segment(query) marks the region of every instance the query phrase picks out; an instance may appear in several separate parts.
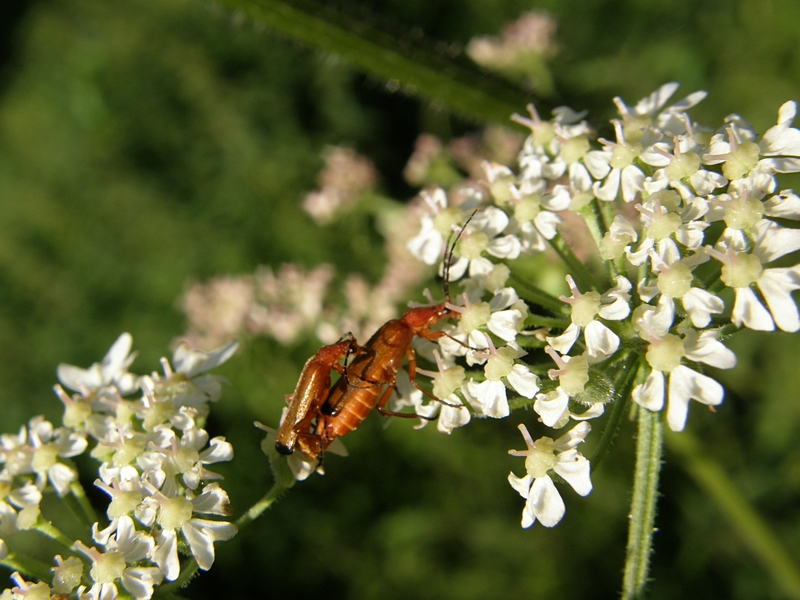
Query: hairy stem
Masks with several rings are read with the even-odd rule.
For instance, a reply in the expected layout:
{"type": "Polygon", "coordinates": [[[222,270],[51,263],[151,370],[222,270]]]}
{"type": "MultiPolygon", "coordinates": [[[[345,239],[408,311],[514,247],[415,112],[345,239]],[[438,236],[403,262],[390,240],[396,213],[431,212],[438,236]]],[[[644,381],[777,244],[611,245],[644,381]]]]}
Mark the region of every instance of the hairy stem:
{"type": "Polygon", "coordinates": [[[663,442],[663,429],[659,414],[640,407],[638,411],[638,430],[633,492],[629,521],[629,532],[622,592],[621,597],[625,600],[642,598],[648,578],[650,556],[652,552],[654,525],[663,442]]]}
{"type": "Polygon", "coordinates": [[[269,491],[258,501],[243,514],[235,523],[240,530],[248,525],[257,518],[275,502],[290,487],[276,479],[275,483],[269,491]]]}

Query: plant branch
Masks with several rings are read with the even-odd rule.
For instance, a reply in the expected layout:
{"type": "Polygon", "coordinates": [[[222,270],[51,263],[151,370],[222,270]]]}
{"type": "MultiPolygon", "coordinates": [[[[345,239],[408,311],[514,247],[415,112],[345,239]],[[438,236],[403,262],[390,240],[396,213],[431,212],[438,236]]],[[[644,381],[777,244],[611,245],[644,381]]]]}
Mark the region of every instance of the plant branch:
{"type": "Polygon", "coordinates": [[[663,444],[663,427],[660,421],[660,414],[640,407],[638,413],[638,430],[633,493],[629,521],[629,532],[623,583],[622,598],[628,600],[643,598],[645,586],[648,580],[649,564],[652,547],[657,496],[663,444]]]}
{"type": "Polygon", "coordinates": [[[335,55],[367,73],[387,81],[387,88],[421,95],[440,103],[469,118],[482,122],[495,122],[508,124],[510,115],[523,109],[532,99],[529,94],[508,80],[492,75],[457,53],[442,51],[413,30],[402,35],[395,35],[374,26],[374,19],[356,18],[324,2],[313,0],[217,0],[222,4],[293,39],[335,55]]]}

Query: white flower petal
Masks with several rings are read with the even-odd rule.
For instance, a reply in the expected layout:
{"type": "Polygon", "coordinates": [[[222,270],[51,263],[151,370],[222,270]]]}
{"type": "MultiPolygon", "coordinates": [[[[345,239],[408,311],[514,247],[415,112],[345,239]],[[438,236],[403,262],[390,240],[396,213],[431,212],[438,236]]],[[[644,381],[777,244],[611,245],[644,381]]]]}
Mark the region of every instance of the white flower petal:
{"type": "Polygon", "coordinates": [[[213,514],[217,515],[228,516],[232,514],[228,494],[216,483],[207,484],[201,493],[198,497],[191,499],[193,512],[207,514],[213,514]]]}
{"type": "Polygon", "coordinates": [[[495,266],[493,262],[487,258],[483,257],[479,257],[472,259],[469,263],[469,276],[473,278],[487,275],[492,272],[495,266]]]}
{"type": "Polygon", "coordinates": [[[599,316],[608,320],[621,320],[627,317],[630,313],[630,296],[629,292],[632,286],[629,280],[622,276],[616,276],[617,285],[613,288],[607,291],[603,296],[605,300],[612,300],[611,304],[604,304],[598,311],[599,316]]]}
{"type": "Polygon", "coordinates": [[[602,357],[609,357],[619,348],[620,338],[607,327],[598,321],[591,321],[586,327],[584,331],[584,335],[588,355],[593,358],[602,357]]]}
{"type": "Polygon", "coordinates": [[[73,469],[65,464],[61,463],[56,463],[51,466],[48,472],[49,480],[59,496],[64,496],[69,490],[70,484],[77,479],[77,472],[73,469]]]}
{"type": "Polygon", "coordinates": [[[173,355],[172,364],[176,372],[184,373],[187,378],[191,379],[201,374],[213,369],[227,361],[236,351],[239,345],[238,341],[233,341],[208,353],[197,350],[190,350],[187,345],[181,344],[177,347],[173,355]]]}
{"type": "Polygon", "coordinates": [[[318,460],[309,461],[301,452],[295,452],[289,456],[287,461],[293,476],[298,481],[303,481],[309,477],[313,473],[314,473],[318,465],[318,460]]]}
{"type": "Polygon", "coordinates": [[[155,567],[127,567],[123,572],[121,580],[123,587],[137,600],[145,600],[151,598],[153,594],[153,588],[163,580],[163,575],[159,569],[155,567]]]}
{"type": "Polygon", "coordinates": [[[513,489],[515,489],[523,498],[528,499],[530,488],[533,482],[533,477],[527,473],[524,477],[518,477],[512,472],[508,475],[508,480],[513,489]]]}
{"type": "Polygon", "coordinates": [[[721,298],[705,290],[692,287],[681,299],[684,309],[689,316],[694,327],[702,328],[709,325],[711,318],[711,314],[721,314],[724,310],[724,303],[721,298]]]}
{"type": "Polygon", "coordinates": [[[632,393],[633,400],[643,407],[654,412],[660,411],[663,407],[664,399],[664,377],[662,372],[653,370],[643,384],[635,387],[632,393]]]}
{"type": "Polygon", "coordinates": [[[419,260],[428,265],[434,265],[439,259],[441,255],[445,244],[444,239],[441,233],[435,229],[433,220],[430,216],[426,215],[421,218],[421,230],[416,236],[407,242],[406,247],[411,254],[419,260]]]}
{"type": "MultiPolygon", "coordinates": [[[[453,407],[455,406],[442,405],[441,410],[437,424],[437,430],[443,433],[450,434],[453,429],[463,426],[470,422],[471,416],[469,410],[463,406],[453,407]]],[[[450,404],[461,403],[456,395],[451,395],[445,400],[450,404]]]]}
{"type": "Polygon", "coordinates": [[[782,227],[778,225],[773,221],[766,219],[762,219],[753,226],[753,232],[755,239],[755,248],[754,253],[758,256],[762,263],[770,262],[780,257],[800,249],[800,230],[782,227]]]}
{"type": "Polygon", "coordinates": [[[790,190],[786,190],[775,195],[764,201],[764,214],[767,216],[783,218],[794,220],[800,220],[800,198],[790,190]]]}
{"type": "Polygon", "coordinates": [[[563,501],[550,477],[540,477],[535,479],[530,491],[525,510],[531,517],[531,524],[537,519],[546,527],[553,527],[561,520],[565,512],[565,506],[563,501]]]}
{"type": "Polygon", "coordinates": [[[570,417],[575,420],[578,421],[588,420],[600,417],[604,414],[604,405],[598,402],[590,405],[587,410],[582,413],[578,414],[570,412],[570,417]]]}
{"type": "Polygon", "coordinates": [[[117,339],[103,359],[100,365],[100,368],[105,382],[110,382],[117,373],[119,371],[125,368],[129,365],[133,358],[128,358],[132,344],[132,336],[128,333],[123,333],[117,339]]]}
{"type": "Polygon", "coordinates": [[[512,388],[522,396],[529,399],[533,397],[539,391],[538,378],[535,374],[531,373],[530,368],[518,363],[512,367],[512,371],[508,374],[507,379],[512,388]]]}
{"type": "Polygon", "coordinates": [[[690,399],[712,406],[718,405],[723,401],[724,391],[719,383],[707,376],[696,372],[689,368],[681,365],[671,371],[669,383],[669,405],[667,411],[667,422],[671,430],[678,432],[684,429],[688,411],[688,404],[690,399]]]}
{"type": "MultiPolygon", "coordinates": [[[[534,218],[534,223],[536,230],[538,230],[545,239],[550,240],[554,238],[557,233],[557,227],[564,220],[554,212],[543,210],[538,213],[534,218]]],[[[533,250],[535,250],[534,244],[531,244],[533,250]]]]}
{"type": "Polygon", "coordinates": [[[736,357],[734,353],[718,340],[718,333],[715,331],[704,331],[698,336],[694,330],[690,330],[687,334],[684,340],[684,345],[686,352],[686,357],[691,360],[704,363],[717,368],[724,369],[728,369],[733,368],[736,364],[736,357]]]}
{"type": "Polygon", "coordinates": [[[782,331],[795,332],[800,329],[800,317],[798,317],[798,310],[793,298],[791,292],[800,288],[800,266],[788,268],[777,268],[764,270],[757,284],[768,305],[776,324],[782,331]]]}
{"type": "Polygon", "coordinates": [[[736,288],[735,293],[735,302],[732,312],[731,321],[740,328],[744,323],[744,326],[750,329],[764,331],[774,331],[774,324],[770,314],[757,298],[754,292],[749,288],[736,288]]]}
{"type": "Polygon", "coordinates": [[[504,418],[510,414],[510,410],[508,405],[505,385],[500,381],[485,380],[479,384],[471,380],[462,388],[466,398],[476,411],[479,414],[495,418],[504,418]]]}
{"type": "Polygon", "coordinates": [[[590,461],[574,450],[558,454],[558,462],[554,468],[554,471],[568,482],[579,495],[584,496],[588,495],[592,489],[592,485],[590,477],[590,461]]]}
{"type": "Polygon", "coordinates": [[[547,336],[546,341],[562,355],[568,353],[574,344],[580,334],[581,328],[573,323],[572,322],[560,336],[554,337],[547,336]]]}
{"type": "Polygon", "coordinates": [[[547,395],[543,394],[538,394],[533,406],[534,410],[540,417],[542,421],[546,426],[551,427],[555,426],[562,418],[568,407],[569,401],[569,397],[559,386],[554,394],[547,395]]]}
{"type": "Polygon", "coordinates": [[[509,225],[509,218],[504,211],[494,206],[489,206],[476,214],[471,223],[471,228],[482,231],[487,235],[490,239],[500,234],[509,225]]]}
{"type": "MultiPolygon", "coordinates": [[[[459,257],[454,263],[450,264],[448,272],[448,281],[455,281],[461,278],[466,273],[471,261],[464,257],[459,257]]],[[[439,272],[440,276],[443,274],[443,268],[440,264],[439,272]]]]}
{"type": "Polygon", "coordinates": [[[591,424],[583,422],[576,425],[569,431],[557,439],[555,442],[556,449],[560,452],[564,452],[575,447],[579,444],[585,441],[586,437],[591,430],[591,424]]]}
{"type": "Polygon", "coordinates": [[[607,201],[612,201],[616,199],[619,188],[621,173],[620,169],[614,168],[609,174],[603,182],[595,182],[592,187],[595,196],[600,200],[607,201]]]}
{"type": "Polygon", "coordinates": [[[611,170],[610,161],[613,155],[611,151],[604,150],[602,151],[595,150],[587,153],[584,158],[584,164],[594,179],[599,181],[604,179],[608,175],[611,170]]]}
{"type": "Polygon", "coordinates": [[[219,436],[210,440],[209,444],[209,448],[200,453],[200,458],[204,464],[213,464],[219,462],[231,461],[233,457],[233,447],[229,442],[225,441],[225,437],[219,436]]]}
{"type": "Polygon", "coordinates": [[[643,172],[637,167],[632,165],[628,165],[622,170],[621,177],[622,192],[623,200],[628,203],[634,201],[641,190],[645,177],[643,172]]]}
{"type": "Polygon", "coordinates": [[[60,383],[69,390],[80,392],[82,389],[91,390],[97,389],[103,385],[102,375],[98,364],[96,364],[88,369],[83,369],[75,366],[62,363],[57,366],[57,377],[60,383]]]}
{"type": "Polygon", "coordinates": [[[490,331],[508,343],[515,340],[518,332],[519,323],[524,319],[522,314],[519,310],[513,309],[492,313],[490,318],[486,325],[490,331]]]}
{"type": "Polygon", "coordinates": [[[487,250],[489,254],[498,258],[512,260],[519,257],[522,247],[520,240],[514,235],[505,235],[507,236],[498,237],[490,241],[487,250]]]}
{"type": "Polygon", "coordinates": [[[777,155],[800,156],[800,131],[790,126],[796,114],[796,104],[793,100],[783,104],[779,110],[778,119],[778,123],[766,131],[759,144],[762,154],[766,156],[777,155]]]}
{"type": "Polygon", "coordinates": [[[180,572],[180,565],[177,553],[177,543],[176,532],[172,529],[168,530],[161,530],[156,535],[156,540],[157,544],[152,556],[152,560],[157,564],[167,580],[174,581],[178,576],[180,572]]]}
{"type": "Polygon", "coordinates": [[[209,570],[213,564],[215,556],[213,542],[228,540],[235,536],[238,530],[232,523],[197,519],[191,519],[182,527],[182,532],[200,569],[209,570]]]}
{"type": "Polygon", "coordinates": [[[490,302],[490,309],[493,311],[497,311],[505,309],[514,304],[520,299],[515,289],[511,287],[506,287],[497,290],[492,298],[490,302]]]}

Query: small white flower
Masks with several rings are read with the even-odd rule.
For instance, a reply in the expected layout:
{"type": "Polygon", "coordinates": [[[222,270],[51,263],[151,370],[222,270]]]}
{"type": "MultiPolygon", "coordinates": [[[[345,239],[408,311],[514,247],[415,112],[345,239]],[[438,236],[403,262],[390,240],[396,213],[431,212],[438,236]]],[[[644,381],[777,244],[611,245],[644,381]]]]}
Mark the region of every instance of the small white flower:
{"type": "Polygon", "coordinates": [[[744,244],[739,237],[733,235],[722,238],[715,249],[707,250],[710,255],[723,263],[721,281],[735,290],[735,300],[731,320],[734,324],[756,330],[774,331],[775,323],[783,331],[794,332],[800,330],[800,315],[791,293],[800,288],[800,266],[781,268],[764,268],[764,264],[800,248],[800,231],[781,227],[769,220],[764,219],[752,226],[755,242],[752,253],[744,251],[744,244]],[[764,307],[751,288],[754,283],[767,303],[768,310],[764,307]]]}
{"type": "Polygon", "coordinates": [[[589,461],[574,448],[583,441],[591,429],[590,425],[584,422],[577,425],[568,433],[554,441],[548,437],[542,437],[534,442],[525,426],[521,423],[519,427],[528,449],[522,451],[510,450],[509,455],[525,457],[526,475],[520,478],[512,473],[508,475],[509,484],[527,500],[523,511],[521,526],[528,529],[537,519],[546,527],[553,527],[561,520],[565,511],[565,505],[549,474],[551,470],[568,482],[579,495],[587,496],[592,490],[589,461]]]}
{"type": "Polygon", "coordinates": [[[174,351],[172,365],[163,357],[161,361],[164,373],[163,377],[154,374],[142,383],[154,391],[156,396],[171,399],[175,406],[195,406],[218,400],[221,395],[221,385],[223,377],[204,374],[225,362],[237,351],[239,345],[237,341],[233,341],[208,353],[198,350],[189,349],[187,345],[182,343],[174,351]]]}
{"type": "Polygon", "coordinates": [[[152,537],[135,529],[133,522],[129,517],[122,517],[117,523],[102,531],[94,530],[94,539],[108,549],[102,553],[96,548],[90,548],[78,540],[73,546],[93,562],[89,573],[94,583],[87,594],[93,598],[114,600],[118,596],[117,582],[120,582],[125,590],[138,600],[149,599],[153,593],[153,588],[163,580],[163,575],[157,567],[132,566],[142,560],[150,558],[154,547],[154,541],[152,537]]]}
{"type": "Polygon", "coordinates": [[[620,340],[618,336],[595,318],[599,316],[608,320],[622,320],[631,312],[629,307],[631,283],[621,275],[616,278],[616,286],[602,295],[593,291],[582,294],[571,276],[567,274],[566,279],[572,294],[569,298],[563,296],[559,299],[571,306],[571,323],[561,336],[546,338],[547,342],[561,354],[567,354],[583,330],[588,355],[594,361],[601,360],[610,356],[618,349],[620,340]]]}
{"type": "MultiPolygon", "coordinates": [[[[683,359],[704,363],[717,368],[728,369],[736,365],[735,354],[717,340],[717,331],[705,331],[699,334],[691,328],[684,329],[684,337],[665,332],[670,326],[664,327],[664,322],[657,323],[656,307],[648,307],[636,314],[641,336],[650,342],[645,358],[652,370],[644,383],[635,387],[632,393],[633,400],[648,410],[659,411],[664,407],[665,375],[669,377],[667,423],[672,431],[683,431],[687,417],[689,399],[711,406],[719,405],[723,400],[724,390],[718,382],[682,364],[683,359]]],[[[670,312],[671,301],[660,302],[660,312],[670,312]]]]}
{"type": "Polygon", "coordinates": [[[450,434],[453,429],[466,425],[470,421],[471,415],[456,392],[463,388],[465,376],[465,368],[455,365],[446,365],[438,351],[434,350],[434,355],[438,370],[434,372],[418,369],[415,373],[428,376],[433,378],[433,386],[432,393],[439,401],[433,400],[423,405],[424,396],[422,392],[413,385],[407,375],[398,377],[396,384],[398,396],[404,400],[394,403],[393,410],[399,411],[404,406],[413,406],[414,410],[421,418],[421,423],[414,428],[419,429],[423,427],[438,413],[437,430],[443,433],[450,434]]]}
{"type": "Polygon", "coordinates": [[[194,511],[212,514],[231,514],[227,494],[215,484],[209,484],[198,497],[186,496],[167,497],[150,484],[145,482],[145,488],[152,494],[143,501],[156,509],[155,521],[160,528],[155,538],[156,544],[152,557],[163,573],[167,580],[173,581],[179,575],[179,562],[177,552],[177,533],[181,532],[201,570],[209,570],[214,562],[214,541],[230,540],[238,531],[233,523],[195,518],[194,511]]]}
{"type": "Polygon", "coordinates": [[[138,388],[137,377],[127,372],[127,369],[136,357],[136,353],[131,354],[132,338],[129,333],[122,333],[100,363],[96,363],[85,369],[62,363],[57,367],[57,376],[62,385],[71,390],[82,393],[100,391],[109,386],[114,386],[123,396],[133,392],[138,388]]]}
{"type": "Polygon", "coordinates": [[[493,206],[488,206],[476,214],[462,232],[459,244],[458,258],[450,267],[450,280],[459,280],[468,270],[470,278],[491,271],[494,266],[491,260],[485,257],[484,253],[503,259],[514,259],[518,257],[522,249],[522,245],[519,239],[513,235],[501,235],[506,229],[509,224],[509,218],[503,210],[493,206]]]}
{"type": "Polygon", "coordinates": [[[488,357],[484,370],[486,379],[479,383],[471,378],[462,388],[465,397],[478,414],[495,418],[504,418],[510,414],[505,385],[502,379],[506,380],[511,387],[522,396],[531,399],[539,391],[538,378],[531,372],[527,366],[515,360],[525,353],[509,345],[496,349],[487,335],[487,340],[489,344],[488,357]]]}
{"type": "Polygon", "coordinates": [[[59,554],[54,557],[57,566],[52,568],[53,575],[53,591],[58,594],[70,594],[80,584],[83,571],[83,563],[76,556],[71,556],[64,560],[59,554]]]}
{"type": "Polygon", "coordinates": [[[602,402],[596,402],[589,405],[587,409],[581,413],[574,413],[569,410],[570,398],[560,386],[546,394],[540,393],[536,395],[536,400],[533,407],[535,412],[539,414],[541,422],[550,427],[557,429],[564,427],[571,418],[577,421],[587,420],[600,417],[604,412],[604,406],[602,402]]]}
{"type": "Polygon", "coordinates": [[[48,600],[52,597],[50,594],[51,590],[49,585],[43,582],[35,583],[25,581],[22,577],[19,572],[13,572],[10,578],[16,585],[9,590],[6,590],[2,595],[3,600],[48,600]]]}

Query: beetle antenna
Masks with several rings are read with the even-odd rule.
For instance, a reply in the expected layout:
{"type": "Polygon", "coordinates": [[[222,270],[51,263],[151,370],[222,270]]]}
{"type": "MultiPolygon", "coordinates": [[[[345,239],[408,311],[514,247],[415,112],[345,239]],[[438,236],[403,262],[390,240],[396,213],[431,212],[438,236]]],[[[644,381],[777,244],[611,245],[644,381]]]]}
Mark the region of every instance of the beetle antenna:
{"type": "Polygon", "coordinates": [[[443,289],[445,298],[447,302],[451,301],[449,290],[450,268],[454,261],[454,252],[456,245],[464,231],[466,227],[480,209],[476,208],[467,219],[457,232],[451,231],[447,240],[445,253],[443,259],[443,289]]]}

